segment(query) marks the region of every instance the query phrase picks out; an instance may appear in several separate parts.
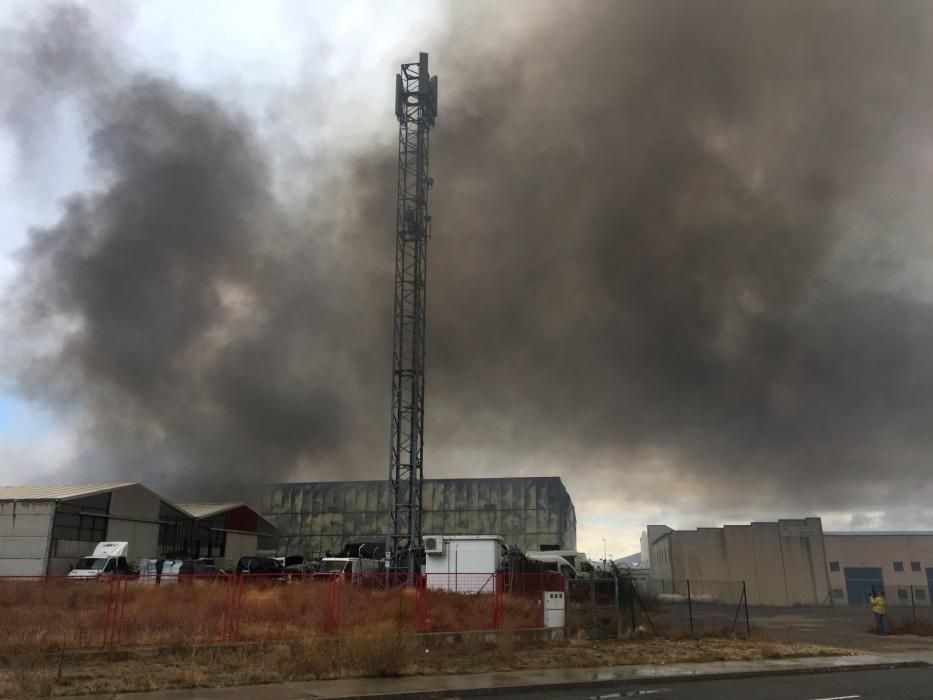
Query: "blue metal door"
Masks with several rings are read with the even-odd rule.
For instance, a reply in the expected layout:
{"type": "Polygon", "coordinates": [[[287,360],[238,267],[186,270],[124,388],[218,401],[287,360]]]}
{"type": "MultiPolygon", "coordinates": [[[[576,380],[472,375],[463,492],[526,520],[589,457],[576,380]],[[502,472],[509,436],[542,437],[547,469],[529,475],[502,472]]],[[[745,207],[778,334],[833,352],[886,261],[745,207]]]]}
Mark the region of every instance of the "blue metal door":
{"type": "Polygon", "coordinates": [[[850,605],[864,606],[869,604],[869,596],[874,589],[875,593],[885,590],[881,568],[866,567],[844,568],[848,603],[850,605]]]}

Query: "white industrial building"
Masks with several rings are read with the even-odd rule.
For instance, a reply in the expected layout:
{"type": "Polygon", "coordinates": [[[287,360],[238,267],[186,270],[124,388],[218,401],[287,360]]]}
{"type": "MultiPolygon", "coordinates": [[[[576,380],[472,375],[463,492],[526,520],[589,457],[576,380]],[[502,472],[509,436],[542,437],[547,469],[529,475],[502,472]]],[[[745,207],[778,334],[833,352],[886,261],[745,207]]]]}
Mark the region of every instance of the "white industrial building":
{"type": "Polygon", "coordinates": [[[274,527],[245,504],[191,504],[192,513],[170,502],[137,482],[109,482],[77,485],[0,486],[0,575],[25,575],[66,574],[77,560],[91,553],[99,541],[128,542],[127,560],[168,556],[239,557],[271,544],[260,540],[275,535],[274,527]]]}

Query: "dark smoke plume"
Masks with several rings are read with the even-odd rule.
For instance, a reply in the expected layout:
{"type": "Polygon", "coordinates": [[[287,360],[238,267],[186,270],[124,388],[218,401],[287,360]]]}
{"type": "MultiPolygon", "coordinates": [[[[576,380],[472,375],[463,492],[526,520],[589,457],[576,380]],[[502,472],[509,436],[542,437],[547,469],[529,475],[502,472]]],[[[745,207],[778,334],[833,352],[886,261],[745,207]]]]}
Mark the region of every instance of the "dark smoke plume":
{"type": "MultiPolygon", "coordinates": [[[[316,215],[314,233],[298,228],[299,216],[285,213],[271,191],[269,166],[250,124],[208,96],[191,93],[165,79],[123,74],[113,67],[111,90],[91,92],[83,79],[57,81],[90,102],[94,126],[90,141],[92,160],[104,183],[102,190],[72,196],[60,221],[50,229],[33,231],[23,258],[23,276],[13,296],[20,302],[24,326],[36,333],[54,322],[67,329],[59,350],[23,364],[20,378],[27,394],[79,409],[90,445],[99,447],[82,456],[80,467],[94,476],[131,477],[216,494],[226,485],[280,477],[302,464],[311,468],[319,458],[353,455],[351,429],[358,429],[355,369],[367,365],[369,346],[356,347],[352,292],[341,275],[353,265],[326,242],[327,215],[316,215]]],[[[33,37],[36,45],[55,48],[41,74],[55,70],[58,55],[101,54],[68,46],[73,39],[86,40],[88,16],[64,7],[33,37]]],[[[43,61],[42,55],[30,51],[30,60],[43,61]]]]}
{"type": "MultiPolygon", "coordinates": [[[[926,206],[922,150],[930,140],[933,11],[925,3],[722,2],[593,2],[573,6],[526,3],[527,33],[493,51],[476,48],[498,18],[492,5],[451,5],[449,34],[428,51],[445,87],[433,150],[435,234],[429,255],[428,471],[440,475],[544,470],[622,493],[634,484],[648,501],[664,500],[674,478],[714,508],[774,504],[805,508],[864,508],[893,503],[926,507],[933,408],[933,308],[909,257],[930,253],[918,223],[926,206]]],[[[193,94],[165,79],[130,75],[94,99],[93,159],[103,174],[101,190],[74,196],[57,226],[32,233],[19,286],[32,327],[58,318],[69,328],[61,349],[33,362],[20,375],[30,394],[60,403],[78,402],[87,417],[89,443],[99,447],[84,467],[180,484],[293,477],[384,476],[386,463],[395,153],[391,147],[362,147],[349,166],[322,153],[308,156],[310,194],[299,210],[281,205],[270,184],[269,158],[249,123],[209,96],[193,94]]]]}

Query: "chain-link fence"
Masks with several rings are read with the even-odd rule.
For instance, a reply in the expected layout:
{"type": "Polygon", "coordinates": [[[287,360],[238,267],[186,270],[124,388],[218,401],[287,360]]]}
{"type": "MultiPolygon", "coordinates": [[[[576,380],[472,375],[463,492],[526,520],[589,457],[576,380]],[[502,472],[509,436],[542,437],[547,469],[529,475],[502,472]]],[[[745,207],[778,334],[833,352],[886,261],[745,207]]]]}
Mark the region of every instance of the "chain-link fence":
{"type": "Polygon", "coordinates": [[[572,632],[584,631],[590,639],[602,639],[615,638],[621,634],[623,622],[619,587],[620,581],[616,578],[581,578],[568,581],[568,591],[566,604],[567,626],[572,632]]]}
{"type": "Polygon", "coordinates": [[[567,625],[572,634],[583,634],[592,639],[603,639],[628,634],[654,633],[669,636],[714,636],[750,633],[751,624],[744,583],[740,581],[676,580],[653,580],[645,585],[638,585],[630,578],[623,575],[616,578],[582,578],[568,582],[567,625]]]}
{"type": "Polygon", "coordinates": [[[704,636],[741,633],[746,635],[750,633],[750,624],[745,583],[741,581],[714,581],[698,579],[676,579],[672,580],[652,579],[640,595],[656,631],[670,633],[688,633],[694,636],[704,636]]]}
{"type": "MultiPolygon", "coordinates": [[[[927,636],[933,634],[933,607],[930,600],[930,591],[928,586],[890,586],[886,585],[884,591],[887,604],[887,614],[890,630],[895,633],[915,633],[922,634],[927,636]]],[[[870,601],[867,596],[862,606],[870,608],[870,601]]]]}

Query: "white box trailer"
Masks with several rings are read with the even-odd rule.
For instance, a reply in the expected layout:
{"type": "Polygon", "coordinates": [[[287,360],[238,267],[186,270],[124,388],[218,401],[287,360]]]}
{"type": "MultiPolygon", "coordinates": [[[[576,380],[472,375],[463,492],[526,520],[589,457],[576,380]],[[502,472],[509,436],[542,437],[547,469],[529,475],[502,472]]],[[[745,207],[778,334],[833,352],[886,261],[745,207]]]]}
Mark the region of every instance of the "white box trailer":
{"type": "Polygon", "coordinates": [[[427,587],[437,589],[468,593],[493,593],[495,589],[495,575],[505,550],[504,540],[498,535],[462,535],[452,536],[431,535],[423,537],[426,559],[425,571],[427,587]]]}

